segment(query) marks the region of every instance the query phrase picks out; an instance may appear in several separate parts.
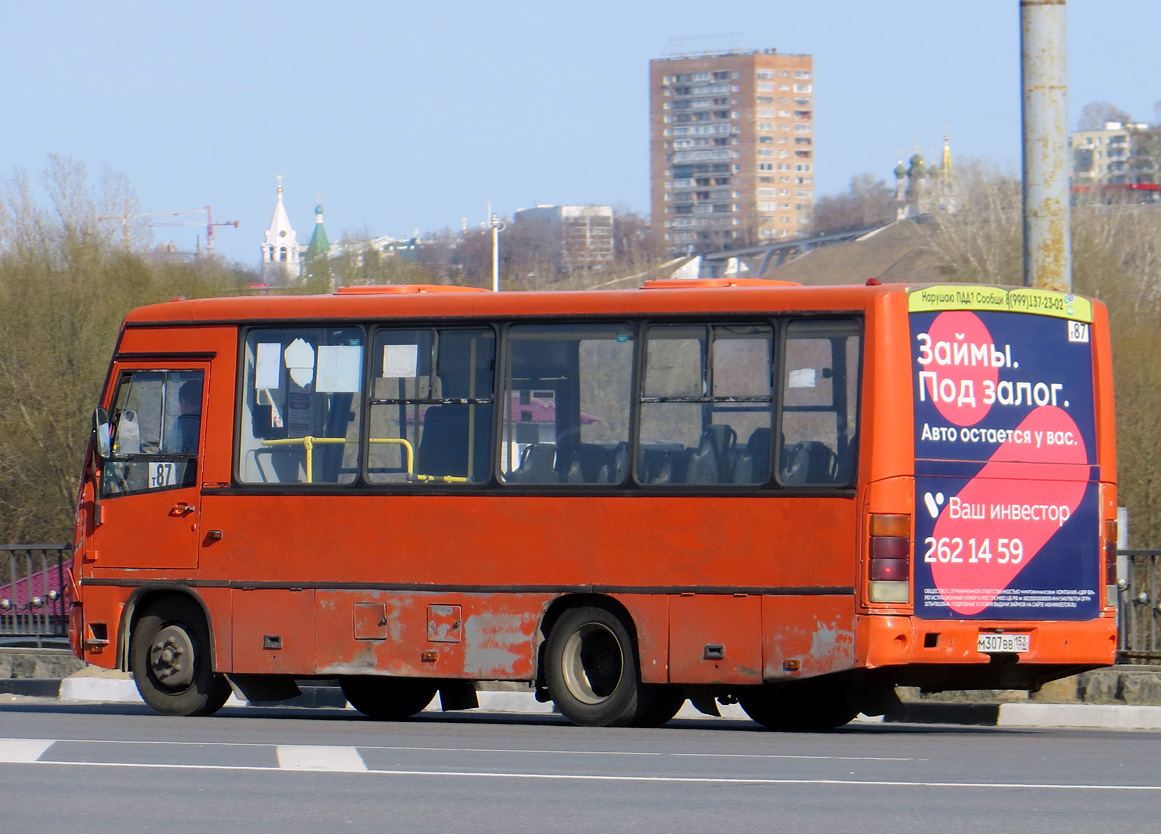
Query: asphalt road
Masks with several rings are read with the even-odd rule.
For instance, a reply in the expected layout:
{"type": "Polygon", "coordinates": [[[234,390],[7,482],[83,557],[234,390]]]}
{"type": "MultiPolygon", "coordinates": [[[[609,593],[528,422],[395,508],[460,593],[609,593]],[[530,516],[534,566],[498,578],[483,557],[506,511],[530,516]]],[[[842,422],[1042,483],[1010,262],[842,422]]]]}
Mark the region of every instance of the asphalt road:
{"type": "Polygon", "coordinates": [[[132,705],[72,705],[24,700],[0,706],[0,831],[123,834],[130,832],[404,832],[828,832],[955,834],[962,832],[1156,831],[1161,817],[1161,734],[1131,732],[856,724],[830,734],[774,734],[740,721],[680,720],[657,730],[576,728],[553,716],[425,715],[404,723],[378,723],[341,710],[228,709],[209,719],[171,719],[132,705]]]}

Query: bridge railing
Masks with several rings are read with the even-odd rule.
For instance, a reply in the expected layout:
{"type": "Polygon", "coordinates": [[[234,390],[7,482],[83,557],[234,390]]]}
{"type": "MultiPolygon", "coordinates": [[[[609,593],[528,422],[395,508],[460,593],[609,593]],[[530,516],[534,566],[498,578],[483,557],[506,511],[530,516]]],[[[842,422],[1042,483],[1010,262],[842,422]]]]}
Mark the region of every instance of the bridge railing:
{"type": "Polygon", "coordinates": [[[1161,663],[1161,550],[1120,550],[1117,555],[1123,558],[1123,573],[1118,584],[1118,660],[1123,663],[1161,663]]]}
{"type": "Polygon", "coordinates": [[[72,547],[68,545],[0,545],[0,645],[27,645],[37,647],[57,643],[67,637],[68,617],[63,591],[66,563],[71,556],[72,547]]]}

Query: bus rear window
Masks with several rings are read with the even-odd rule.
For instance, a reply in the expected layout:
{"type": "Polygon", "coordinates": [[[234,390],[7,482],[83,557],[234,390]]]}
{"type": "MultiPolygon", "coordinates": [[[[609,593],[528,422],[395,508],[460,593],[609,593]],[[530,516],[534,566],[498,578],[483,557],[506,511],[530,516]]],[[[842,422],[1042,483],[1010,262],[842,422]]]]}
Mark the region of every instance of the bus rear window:
{"type": "Polygon", "coordinates": [[[858,405],[859,331],[854,322],[794,322],[789,326],[786,343],[781,422],[781,446],[778,465],[778,482],[787,485],[833,485],[849,483],[854,475],[858,405]]]}

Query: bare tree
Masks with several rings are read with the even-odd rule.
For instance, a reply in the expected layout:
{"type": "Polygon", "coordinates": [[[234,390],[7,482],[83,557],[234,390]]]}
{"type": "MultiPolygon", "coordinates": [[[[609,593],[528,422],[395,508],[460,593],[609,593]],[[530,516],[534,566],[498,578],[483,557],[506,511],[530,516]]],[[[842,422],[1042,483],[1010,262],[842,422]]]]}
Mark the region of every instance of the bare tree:
{"type": "Polygon", "coordinates": [[[836,195],[825,195],[818,198],[815,203],[812,230],[817,233],[853,226],[864,226],[888,222],[894,218],[893,191],[884,180],[875,178],[872,174],[864,173],[852,177],[847,191],[836,195]]]}
{"type": "MultiPolygon", "coordinates": [[[[1126,202],[1095,202],[1079,204],[1072,213],[1073,286],[1077,292],[1103,300],[1109,311],[1117,406],[1118,502],[1129,508],[1131,541],[1134,547],[1161,546],[1161,417],[1161,367],[1155,359],[1161,352],[1161,248],[1155,206],[1126,202]]],[[[1020,285],[1022,270],[1020,183],[1016,177],[975,161],[958,166],[959,210],[953,215],[934,215],[931,222],[919,226],[926,232],[926,245],[935,256],[941,280],[1020,285]]]]}
{"type": "Polygon", "coordinates": [[[934,213],[931,223],[922,227],[927,233],[929,249],[936,255],[938,268],[956,280],[990,284],[1020,284],[1022,272],[1021,201],[1020,182],[1016,175],[998,169],[976,160],[968,160],[957,167],[958,208],[954,213],[934,213]]]}
{"type": "Polygon", "coordinates": [[[1090,131],[1103,129],[1108,122],[1114,122],[1127,123],[1131,121],[1131,116],[1112,103],[1105,101],[1087,103],[1082,109],[1078,122],[1078,131],[1090,131]]]}
{"type": "Polygon", "coordinates": [[[154,264],[120,246],[120,228],[97,221],[100,211],[134,203],[131,187],[123,177],[106,173],[98,187],[91,185],[84,165],[62,157],[51,157],[43,178],[47,201],[39,202],[26,174],[18,170],[0,186],[0,363],[0,539],[8,542],[65,541],[71,528],[78,477],[89,432],[89,421],[121,321],[130,308],[180,295],[218,295],[238,291],[239,279],[216,264],[154,264]]]}

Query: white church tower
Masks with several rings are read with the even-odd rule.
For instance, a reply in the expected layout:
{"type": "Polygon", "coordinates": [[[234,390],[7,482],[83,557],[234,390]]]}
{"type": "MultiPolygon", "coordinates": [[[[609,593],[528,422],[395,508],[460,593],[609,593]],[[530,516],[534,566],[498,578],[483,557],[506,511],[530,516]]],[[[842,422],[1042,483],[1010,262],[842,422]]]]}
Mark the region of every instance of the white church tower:
{"type": "Polygon", "coordinates": [[[261,273],[264,279],[270,281],[283,281],[297,279],[301,272],[301,254],[295,231],[291,226],[283,202],[282,177],[279,175],[276,204],[270,227],[265,233],[265,239],[262,245],[261,273]]]}

